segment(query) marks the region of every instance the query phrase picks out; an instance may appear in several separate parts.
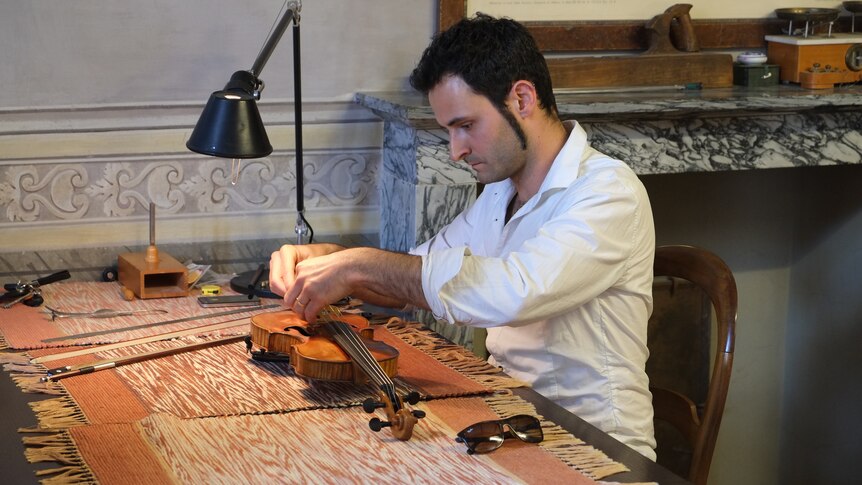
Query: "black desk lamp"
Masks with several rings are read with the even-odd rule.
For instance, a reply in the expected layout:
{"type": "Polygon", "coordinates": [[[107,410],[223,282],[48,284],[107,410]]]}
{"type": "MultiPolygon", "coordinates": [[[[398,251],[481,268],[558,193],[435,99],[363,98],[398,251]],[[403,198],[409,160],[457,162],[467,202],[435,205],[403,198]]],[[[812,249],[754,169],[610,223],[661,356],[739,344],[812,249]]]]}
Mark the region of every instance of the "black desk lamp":
{"type": "MultiPolygon", "coordinates": [[[[303,187],[302,135],[300,64],[300,33],[299,26],[301,3],[297,0],[288,0],[285,4],[284,13],[273,28],[250,70],[235,72],[222,90],[212,93],[186,145],[192,151],[207,155],[232,159],[231,177],[234,182],[238,179],[240,159],[259,158],[269,155],[273,149],[270,143],[256,104],[264,87],[264,82],[258,77],[289,24],[293,21],[293,50],[295,106],[295,134],[297,218],[295,229],[298,245],[313,241],[313,230],[304,217],[303,187]]],[[[279,297],[268,291],[268,276],[260,267],[257,271],[240,274],[231,281],[231,287],[236,291],[268,297],[279,297]]]]}

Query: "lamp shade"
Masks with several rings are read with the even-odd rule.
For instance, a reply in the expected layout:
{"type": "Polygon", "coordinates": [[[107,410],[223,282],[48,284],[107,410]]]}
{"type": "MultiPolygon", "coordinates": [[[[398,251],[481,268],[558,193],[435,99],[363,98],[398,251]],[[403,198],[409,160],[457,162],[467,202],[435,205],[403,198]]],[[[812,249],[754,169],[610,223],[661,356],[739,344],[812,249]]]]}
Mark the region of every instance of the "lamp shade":
{"type": "Polygon", "coordinates": [[[186,145],[192,151],[207,155],[233,159],[240,158],[260,158],[269,155],[273,149],[267,135],[254,96],[238,90],[229,90],[212,93],[186,145]]]}

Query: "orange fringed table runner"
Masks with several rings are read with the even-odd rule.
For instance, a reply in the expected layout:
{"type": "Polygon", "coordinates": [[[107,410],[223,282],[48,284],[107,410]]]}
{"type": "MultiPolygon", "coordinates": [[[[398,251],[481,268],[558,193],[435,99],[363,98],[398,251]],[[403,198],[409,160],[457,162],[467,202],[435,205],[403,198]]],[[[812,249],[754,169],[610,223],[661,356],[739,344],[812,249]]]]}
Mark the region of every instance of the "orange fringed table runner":
{"type": "MultiPolygon", "coordinates": [[[[7,366],[18,385],[28,391],[58,394],[62,397],[38,403],[37,415],[43,427],[57,429],[84,423],[92,424],[138,420],[151,413],[166,412],[181,417],[221,416],[248,413],[283,412],[304,409],[356,405],[372,394],[370,388],[350,384],[311,382],[295,377],[286,363],[259,363],[251,360],[242,343],[223,345],[68,378],[56,383],[40,383],[47,368],[120,358],[155,350],[170,348],[228,335],[243,335],[249,332],[249,313],[231,316],[226,319],[245,316],[236,326],[207,334],[126,347],[35,365],[28,364],[30,358],[71,350],[67,348],[35,348],[43,338],[139,324],[143,321],[116,322],[112,319],[65,319],[53,321],[39,309],[21,306],[15,314],[0,313],[0,331],[11,347],[31,349],[7,366]]],[[[479,394],[520,385],[464,349],[432,335],[418,325],[395,319],[386,326],[376,325],[375,338],[395,347],[400,352],[397,384],[431,398],[479,394]]],[[[46,303],[78,310],[111,307],[117,288],[113,283],[59,283],[50,286],[52,293],[46,296],[46,303]]],[[[157,307],[170,309],[170,319],[201,313],[193,297],[158,300],[157,307]]],[[[157,328],[99,336],[129,339],[164,333],[165,329],[157,328]]],[[[180,324],[186,328],[214,323],[204,319],[180,324]]]]}
{"type": "MultiPolygon", "coordinates": [[[[24,390],[53,392],[61,396],[33,404],[41,427],[59,429],[84,423],[93,424],[134,421],[153,413],[169,413],[182,418],[235,415],[240,414],[281,412],[330,407],[355,406],[374,394],[370,386],[357,386],[351,383],[310,381],[296,376],[286,363],[255,362],[247,355],[244,343],[232,343],[67,378],[57,382],[43,383],[38,380],[46,372],[42,366],[15,365],[13,378],[24,390]]],[[[449,344],[421,329],[419,325],[392,319],[388,328],[377,328],[374,336],[399,350],[399,369],[395,381],[399,388],[418,391],[425,398],[486,394],[495,389],[516,387],[521,383],[500,374],[499,370],[478,359],[463,348],[449,344]],[[399,334],[412,341],[412,345],[406,343],[399,334]]],[[[118,357],[198,341],[199,337],[188,337],[179,342],[173,340],[111,350],[103,353],[52,362],[52,366],[118,357]]]]}
{"type": "Polygon", "coordinates": [[[496,396],[492,398],[455,398],[422,402],[417,407],[428,414],[416,427],[410,441],[397,441],[384,430],[377,434],[368,429],[364,412],[356,409],[325,409],[283,414],[253,415],[184,420],[167,414],[154,414],[137,422],[74,427],[56,437],[27,437],[29,458],[54,462],[57,456],[75,457],[44,482],[49,485],[73,482],[97,481],[102,484],[211,483],[557,483],[577,484],[586,483],[625,469],[552,423],[543,422],[545,439],[539,446],[509,439],[500,449],[485,455],[467,455],[465,446],[454,441],[454,433],[473,422],[521,412],[536,414],[531,405],[513,396],[496,396]]]}
{"type": "MultiPolygon", "coordinates": [[[[457,470],[458,480],[477,476],[481,482],[523,480],[535,483],[558,474],[540,475],[564,463],[582,470],[569,484],[622,472],[626,468],[547,422],[546,435],[566,437],[547,439],[541,448],[514,443],[485,457],[469,456],[452,441],[454,433],[472,422],[524,412],[535,414],[535,409],[515,411],[513,396],[486,396],[496,414],[479,398],[464,398],[522,386],[465,349],[434,335],[417,323],[391,319],[374,335],[400,351],[397,386],[433,399],[419,404],[430,416],[420,421],[413,439],[405,443],[367,429],[367,416],[357,405],[370,395],[371,388],[349,384],[310,382],[294,376],[287,364],[252,362],[241,343],[222,345],[46,383],[38,382],[46,367],[29,364],[29,358],[71,349],[45,346],[42,339],[196,315],[202,312],[193,298],[127,302],[136,308],[168,308],[171,314],[123,319],[52,320],[37,309],[19,306],[0,314],[0,344],[28,354],[0,354],[17,384],[27,391],[52,393],[59,397],[32,403],[39,425],[34,431],[56,433],[25,438],[30,461],[58,461],[67,465],[47,480],[56,483],[100,482],[104,483],[203,482],[246,483],[249,477],[333,481],[349,470],[349,481],[440,481],[440,468],[457,470]],[[329,464],[317,462],[317,453],[329,454],[336,441],[348,443],[329,464]],[[404,467],[388,453],[402,449],[417,462],[404,467]],[[296,441],[312,448],[302,459],[295,459],[296,441]],[[243,463],[233,463],[233,452],[245,458],[243,463]],[[367,461],[367,453],[378,453],[378,461],[367,461]],[[200,443],[217,443],[217,451],[200,443]],[[482,406],[463,404],[478,401],[482,406]]],[[[46,287],[46,304],[75,310],[119,307],[114,283],[59,283],[46,287]]],[[[113,358],[230,335],[248,334],[250,312],[217,320],[222,321],[246,316],[237,326],[206,334],[144,344],[51,362],[49,367],[113,358]]],[[[208,319],[163,328],[121,332],[70,344],[114,342],[215,323],[208,319]]],[[[560,476],[576,471],[563,465],[560,476]]]]}

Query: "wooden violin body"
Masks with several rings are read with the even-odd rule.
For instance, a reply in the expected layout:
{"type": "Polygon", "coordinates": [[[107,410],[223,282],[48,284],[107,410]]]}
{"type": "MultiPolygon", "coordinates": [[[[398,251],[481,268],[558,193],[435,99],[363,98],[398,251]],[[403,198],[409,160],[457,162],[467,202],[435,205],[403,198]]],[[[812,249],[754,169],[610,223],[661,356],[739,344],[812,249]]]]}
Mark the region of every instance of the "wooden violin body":
{"type": "MultiPolygon", "coordinates": [[[[296,374],[314,380],[366,382],[368,378],[359,368],[350,356],[325,331],[325,326],[316,324],[310,325],[291,310],[254,315],[251,320],[251,339],[253,344],[270,353],[287,354],[296,374]]],[[[398,351],[383,342],[372,340],[373,331],[364,317],[352,314],[343,314],[338,317],[339,321],[346,323],[356,331],[374,358],[386,374],[390,377],[396,376],[398,351]]]]}
{"type": "MultiPolygon", "coordinates": [[[[251,343],[271,354],[287,354],[296,373],[306,378],[333,381],[350,381],[361,383],[371,380],[378,390],[379,401],[370,398],[363,403],[363,409],[370,414],[380,407],[385,411],[388,421],[372,418],[369,423],[372,430],[379,431],[384,427],[389,427],[396,438],[405,441],[411,438],[414,424],[425,415],[423,411],[411,411],[405,408],[402,398],[396,393],[394,383],[391,378],[396,374],[398,351],[385,343],[371,339],[373,332],[365,318],[352,314],[342,314],[332,307],[332,314],[321,315],[317,324],[308,324],[292,311],[282,311],[255,315],[251,319],[251,343]]],[[[416,404],[420,398],[417,392],[408,394],[408,403],[416,404]]]]}

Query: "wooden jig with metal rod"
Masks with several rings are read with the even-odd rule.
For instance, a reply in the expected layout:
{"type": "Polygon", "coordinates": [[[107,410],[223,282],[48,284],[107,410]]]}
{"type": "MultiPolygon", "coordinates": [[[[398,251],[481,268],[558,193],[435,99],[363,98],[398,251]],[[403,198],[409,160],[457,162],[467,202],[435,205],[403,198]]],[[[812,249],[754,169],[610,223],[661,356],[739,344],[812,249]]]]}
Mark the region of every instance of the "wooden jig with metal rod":
{"type": "Polygon", "coordinates": [[[149,206],[149,245],[144,253],[125,253],[118,255],[118,279],[124,290],[124,299],[131,300],[136,296],[141,299],[175,297],[180,297],[188,295],[187,268],[177,260],[169,255],[160,253],[155,242],[155,204],[151,202],[149,206]]]}

